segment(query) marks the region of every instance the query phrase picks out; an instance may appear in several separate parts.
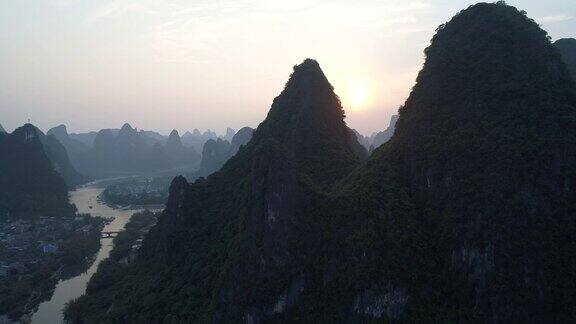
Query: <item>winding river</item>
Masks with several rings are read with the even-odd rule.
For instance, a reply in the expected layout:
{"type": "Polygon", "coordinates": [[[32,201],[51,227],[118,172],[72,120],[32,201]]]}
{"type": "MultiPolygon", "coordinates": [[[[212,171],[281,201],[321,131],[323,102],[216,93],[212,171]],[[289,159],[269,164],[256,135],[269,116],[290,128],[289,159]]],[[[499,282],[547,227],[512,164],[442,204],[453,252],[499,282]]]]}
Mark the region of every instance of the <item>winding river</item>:
{"type": "MultiPolygon", "coordinates": [[[[100,262],[107,258],[113,246],[111,238],[101,238],[101,247],[97,254],[96,259],[87,271],[77,276],[70,279],[60,281],[57,285],[51,299],[40,304],[38,310],[32,315],[32,324],[56,324],[63,323],[63,309],[67,302],[73,299],[80,297],[85,291],[86,286],[91,276],[95,273],[100,262]]],[[[131,217],[139,209],[114,209],[98,201],[98,197],[104,189],[98,182],[95,182],[79,188],[70,193],[70,199],[72,203],[76,205],[79,213],[88,213],[94,216],[100,216],[112,219],[110,223],[105,226],[104,231],[118,231],[122,230],[131,217]]]]}

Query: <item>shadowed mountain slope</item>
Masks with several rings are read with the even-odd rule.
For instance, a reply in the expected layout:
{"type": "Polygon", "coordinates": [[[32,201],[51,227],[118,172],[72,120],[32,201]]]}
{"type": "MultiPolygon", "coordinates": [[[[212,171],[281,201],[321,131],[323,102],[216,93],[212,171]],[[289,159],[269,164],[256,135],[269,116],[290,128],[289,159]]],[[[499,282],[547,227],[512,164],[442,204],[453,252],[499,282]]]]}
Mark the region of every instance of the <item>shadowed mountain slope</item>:
{"type": "Polygon", "coordinates": [[[110,275],[104,286],[92,281],[87,294],[69,308],[66,315],[71,321],[264,323],[277,322],[573,322],[576,317],[576,246],[573,239],[576,221],[576,87],[558,52],[535,22],[517,10],[502,3],[473,5],[439,28],[426,52],[426,60],[410,95],[400,112],[394,135],[362,165],[354,150],[353,132],[345,126],[340,103],[316,62],[309,60],[294,68],[294,73],[249,142],[217,172],[190,185],[181,176],[173,181],[166,210],[145,240],[137,263],[110,275]]]}
{"type": "Polygon", "coordinates": [[[313,260],[301,242],[310,242],[311,226],[316,220],[304,212],[313,207],[335,181],[348,175],[360,162],[352,147],[353,136],[343,120],[344,115],[339,101],[316,61],[307,60],[296,67],[284,90],[274,101],[266,119],[254,132],[251,140],[217,172],[192,184],[188,184],[183,178],[176,178],[173,182],[166,210],[145,241],[133,281],[126,281],[109,289],[89,289],[89,296],[75,304],[68,310],[68,317],[76,317],[74,309],[82,309],[80,317],[89,321],[103,319],[160,321],[170,319],[189,321],[238,321],[250,309],[254,308],[256,312],[267,312],[271,306],[268,294],[280,294],[286,289],[284,280],[313,260]],[[114,310],[107,314],[85,311],[95,306],[94,302],[103,305],[115,304],[114,310]],[[139,296],[148,296],[149,289],[159,289],[157,298],[149,298],[142,304],[139,296]],[[180,299],[189,305],[183,306],[164,302],[169,295],[172,300],[180,299]],[[128,292],[135,297],[122,300],[114,298],[128,292]],[[139,314],[125,311],[137,306],[139,314]]]}
{"type": "Polygon", "coordinates": [[[410,96],[401,110],[395,133],[391,140],[375,151],[370,161],[350,178],[334,209],[347,210],[344,222],[351,218],[359,219],[356,228],[346,239],[351,253],[339,280],[354,273],[362,274],[332,293],[346,295],[348,291],[356,291],[347,301],[359,316],[417,321],[488,322],[562,322],[575,320],[576,261],[571,257],[576,251],[572,236],[575,230],[576,182],[576,95],[573,81],[545,32],[521,12],[502,3],[475,5],[459,13],[448,23],[440,27],[426,51],[426,61],[410,96]]]}
{"type": "Polygon", "coordinates": [[[59,174],[53,167],[44,150],[37,128],[30,124],[26,124],[10,134],[0,133],[0,185],[0,217],[68,216],[74,213],[74,207],[68,203],[68,194],[66,184],[59,174]]]}

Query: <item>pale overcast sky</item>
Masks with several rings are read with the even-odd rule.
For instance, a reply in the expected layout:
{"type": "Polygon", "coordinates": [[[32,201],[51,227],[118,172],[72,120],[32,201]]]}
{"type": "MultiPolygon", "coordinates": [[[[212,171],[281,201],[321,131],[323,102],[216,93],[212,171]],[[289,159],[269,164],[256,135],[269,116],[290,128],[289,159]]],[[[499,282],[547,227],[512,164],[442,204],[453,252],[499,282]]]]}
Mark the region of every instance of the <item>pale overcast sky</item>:
{"type": "MultiPolygon", "coordinates": [[[[317,59],[344,103],[348,125],[366,134],[386,128],[391,114],[405,101],[423,61],[423,53],[437,26],[449,20],[453,15],[477,1],[435,0],[282,0],[1,0],[0,7],[0,123],[10,131],[29,119],[43,130],[64,122],[72,132],[118,127],[129,121],[134,127],[167,132],[174,128],[181,131],[210,128],[222,134],[226,127],[256,126],[265,117],[274,97],[281,91],[294,65],[308,57],[317,59]]],[[[507,3],[526,11],[555,39],[576,36],[576,0],[511,0],[507,3]]]]}

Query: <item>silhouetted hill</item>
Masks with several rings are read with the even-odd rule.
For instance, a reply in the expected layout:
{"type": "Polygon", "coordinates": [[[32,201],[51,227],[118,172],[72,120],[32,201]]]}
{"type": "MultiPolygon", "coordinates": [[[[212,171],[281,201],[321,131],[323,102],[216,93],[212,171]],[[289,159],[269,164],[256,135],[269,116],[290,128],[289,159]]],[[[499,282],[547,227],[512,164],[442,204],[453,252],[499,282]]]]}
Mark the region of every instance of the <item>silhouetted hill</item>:
{"type": "Polygon", "coordinates": [[[254,130],[249,127],[244,127],[237,132],[232,138],[232,143],[219,138],[215,140],[211,139],[204,144],[201,163],[199,170],[189,177],[193,179],[207,176],[219,170],[225,163],[229,159],[236,154],[242,145],[246,145],[252,137],[254,130]]]}
{"type": "Polygon", "coordinates": [[[90,148],[89,146],[82,142],[76,139],[71,138],[68,133],[65,125],[59,125],[59,126],[52,128],[46,133],[48,136],[53,135],[64,146],[73,165],[77,167],[79,160],[90,148]]]}
{"type": "Polygon", "coordinates": [[[265,121],[258,127],[249,143],[215,173],[190,185],[182,176],[174,179],[166,209],[145,240],[136,263],[104,274],[106,281],[92,282],[88,293],[66,311],[70,320],[85,322],[114,322],[319,323],[412,322],[455,323],[570,323],[576,320],[576,248],[573,237],[576,227],[576,86],[559,54],[536,23],[517,10],[500,2],[492,4],[480,3],[460,12],[448,24],[440,26],[426,51],[426,61],[400,114],[393,137],[374,151],[370,159],[362,164],[351,146],[354,136],[344,123],[341,105],[317,63],[309,59],[296,67],[283,92],[275,100],[265,121]]]}
{"type": "Polygon", "coordinates": [[[26,124],[10,134],[0,132],[0,183],[0,217],[7,217],[62,216],[71,216],[74,212],[74,207],[68,203],[68,191],[63,179],[54,169],[44,150],[45,146],[41,142],[37,128],[30,124],[26,124]]]}
{"type": "Polygon", "coordinates": [[[166,142],[165,147],[166,151],[168,155],[172,160],[175,165],[192,165],[196,164],[200,161],[201,157],[199,153],[192,147],[185,147],[182,143],[181,139],[177,131],[173,130],[170,134],[166,142]]]}
{"type": "Polygon", "coordinates": [[[304,299],[314,308],[340,305],[340,309],[353,309],[356,317],[362,320],[375,319],[408,322],[572,322],[575,318],[576,263],[572,257],[576,251],[572,237],[575,229],[576,129],[576,95],[573,82],[546,34],[536,23],[514,8],[498,3],[475,5],[459,13],[448,23],[440,27],[426,51],[426,60],[411,94],[401,111],[393,137],[373,153],[371,159],[349,179],[341,194],[327,210],[341,210],[341,221],[331,218],[338,228],[350,223],[349,219],[359,217],[358,221],[338,244],[347,252],[336,264],[339,273],[334,277],[334,291],[314,286],[306,289],[323,289],[322,300],[304,299]]]}
{"type": "Polygon", "coordinates": [[[202,157],[199,171],[198,172],[198,176],[207,176],[220,169],[229,158],[228,152],[230,151],[231,147],[229,142],[225,140],[219,138],[215,140],[213,139],[208,140],[204,145],[202,153],[202,157]]]}
{"type": "Polygon", "coordinates": [[[95,138],[92,149],[82,156],[78,164],[80,170],[95,177],[108,177],[126,175],[145,174],[171,168],[173,164],[165,150],[160,150],[154,145],[158,142],[149,137],[143,132],[139,132],[126,123],[122,127],[116,134],[113,130],[105,129],[99,131],[95,138]]]}
{"type": "Polygon", "coordinates": [[[62,177],[69,188],[73,188],[81,184],[88,182],[89,178],[79,173],[71,162],[67,150],[59,140],[53,135],[45,135],[39,128],[35,128],[36,133],[41,142],[44,147],[44,151],[51,163],[53,167],[62,177]]]}
{"type": "Polygon", "coordinates": [[[343,120],[344,115],[339,101],[317,63],[311,59],[296,67],[283,92],[275,99],[266,119],[254,132],[251,140],[217,172],[190,185],[184,178],[176,178],[173,182],[166,211],[145,241],[138,266],[132,267],[137,273],[128,280],[120,275],[113,278],[123,278],[110,286],[112,290],[93,286],[89,297],[83,298],[69,309],[68,316],[72,312],[88,321],[111,319],[158,321],[173,319],[190,322],[238,322],[242,317],[253,316],[251,309],[258,313],[267,309],[271,294],[281,293],[290,274],[301,271],[300,259],[308,254],[299,243],[308,241],[310,235],[322,234],[312,232],[317,219],[305,213],[332,183],[346,176],[360,161],[351,147],[352,135],[343,120]],[[170,307],[174,300],[195,301],[185,307],[170,307]],[[126,311],[137,305],[139,314],[126,311]],[[153,296],[149,294],[150,289],[157,291],[153,296]],[[120,300],[113,296],[129,296],[120,300]]]}
{"type": "Polygon", "coordinates": [[[92,148],[82,155],[78,163],[80,169],[87,174],[100,178],[130,175],[150,175],[162,172],[187,172],[198,168],[200,160],[200,154],[196,152],[194,148],[184,146],[178,133],[175,129],[168,137],[155,132],[138,130],[126,123],[119,130],[109,129],[104,129],[98,132],[94,139],[92,148]]]}
{"type": "Polygon", "coordinates": [[[44,145],[44,149],[47,156],[52,163],[54,168],[63,178],[69,188],[73,188],[87,182],[91,179],[79,173],[72,164],[68,156],[66,148],[57,140],[55,136],[51,135],[44,137],[40,135],[41,140],[44,145]]]}
{"type": "Polygon", "coordinates": [[[570,38],[562,39],[557,40],[554,44],[559,50],[562,56],[563,60],[567,65],[570,72],[573,78],[576,79],[576,39],[570,38]]]}
{"type": "Polygon", "coordinates": [[[251,139],[253,135],[254,129],[250,127],[242,127],[238,132],[234,134],[231,140],[231,146],[229,154],[229,158],[235,155],[239,150],[241,146],[248,144],[248,143],[251,139]]]}

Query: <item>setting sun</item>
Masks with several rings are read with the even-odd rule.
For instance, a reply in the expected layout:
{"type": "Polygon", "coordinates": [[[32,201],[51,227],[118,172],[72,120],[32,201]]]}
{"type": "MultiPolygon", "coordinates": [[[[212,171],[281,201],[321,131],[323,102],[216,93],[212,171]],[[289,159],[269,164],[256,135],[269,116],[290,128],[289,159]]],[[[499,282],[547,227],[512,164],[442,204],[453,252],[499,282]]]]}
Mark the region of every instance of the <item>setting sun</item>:
{"type": "Polygon", "coordinates": [[[369,93],[368,88],[365,82],[359,81],[351,81],[347,86],[345,94],[345,99],[344,103],[346,107],[352,110],[357,111],[365,109],[369,98],[369,93]]]}

